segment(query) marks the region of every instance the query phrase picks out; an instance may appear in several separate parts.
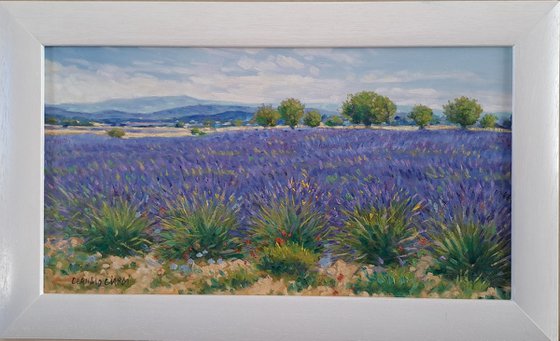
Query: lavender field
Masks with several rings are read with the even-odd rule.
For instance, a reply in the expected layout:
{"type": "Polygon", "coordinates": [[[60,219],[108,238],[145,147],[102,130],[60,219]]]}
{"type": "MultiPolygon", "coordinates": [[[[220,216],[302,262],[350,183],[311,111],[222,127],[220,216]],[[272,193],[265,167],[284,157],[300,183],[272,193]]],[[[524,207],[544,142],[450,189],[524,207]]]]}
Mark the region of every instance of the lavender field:
{"type": "MultiPolygon", "coordinates": [[[[447,130],[299,129],[276,129],[228,131],[201,136],[118,139],[95,135],[45,136],[45,219],[46,251],[45,265],[47,280],[46,289],[51,292],[202,293],[345,295],[505,298],[509,289],[509,278],[495,281],[490,277],[454,275],[449,265],[440,264],[452,256],[441,255],[442,248],[453,252],[453,248],[437,239],[446,233],[440,226],[450,227],[463,222],[493,230],[473,233],[481,238],[465,242],[465,248],[471,243],[495,241],[506,249],[501,269],[509,268],[509,237],[511,226],[511,132],[447,130]],[[136,219],[142,219],[144,244],[125,255],[97,252],[79,247],[88,237],[78,232],[93,228],[91,216],[125,201],[136,219]],[[186,252],[175,255],[169,250],[180,247],[173,238],[177,232],[168,220],[178,202],[219,202],[226,210],[225,216],[233,221],[221,242],[239,241],[233,246],[223,247],[212,242],[184,239],[186,252]],[[361,221],[356,214],[372,208],[391,229],[391,214],[403,213],[395,226],[411,232],[389,235],[378,253],[360,256],[359,245],[375,249],[380,242],[370,233],[344,244],[349,230],[361,221]],[[267,248],[287,246],[292,242],[301,245],[304,259],[309,250],[312,267],[305,269],[315,277],[285,276],[291,271],[277,271],[262,265],[267,248]],[[101,274],[107,278],[131,278],[128,286],[87,285],[101,274]],[[287,222],[268,243],[259,232],[279,221],[287,222]],[[310,223],[315,234],[307,243],[305,229],[310,223]],[[276,219],[284,208],[295,217],[276,219]],[[148,278],[137,275],[140,268],[151,269],[148,278]],[[394,289],[383,289],[383,282],[394,289]],[[290,239],[298,233],[300,240],[290,239]]],[[[494,263],[485,265],[495,272],[494,263]]]]}

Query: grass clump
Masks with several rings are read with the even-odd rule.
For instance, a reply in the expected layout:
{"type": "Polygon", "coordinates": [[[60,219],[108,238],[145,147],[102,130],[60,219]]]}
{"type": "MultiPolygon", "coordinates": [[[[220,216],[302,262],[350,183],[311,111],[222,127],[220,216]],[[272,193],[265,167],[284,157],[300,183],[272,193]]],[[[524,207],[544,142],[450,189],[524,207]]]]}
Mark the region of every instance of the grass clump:
{"type": "Polygon", "coordinates": [[[199,128],[195,127],[196,128],[192,128],[190,132],[191,132],[192,135],[197,136],[202,136],[207,134],[199,128]]]}
{"type": "Polygon", "coordinates": [[[324,243],[328,237],[330,230],[328,226],[328,221],[323,213],[315,209],[311,201],[297,200],[293,197],[289,196],[281,200],[275,201],[267,205],[263,205],[258,213],[257,212],[250,223],[250,234],[257,245],[264,247],[273,246],[277,244],[282,245],[289,244],[296,244],[313,253],[321,252],[324,243]]]}
{"type": "Polygon", "coordinates": [[[391,295],[397,297],[418,297],[424,288],[424,283],[415,277],[415,274],[409,271],[406,267],[391,268],[384,272],[374,272],[370,274],[364,271],[364,277],[360,277],[350,285],[355,294],[366,292],[370,295],[375,294],[382,294],[391,295]]]}
{"type": "Polygon", "coordinates": [[[257,274],[244,268],[238,267],[237,269],[227,272],[220,271],[219,276],[201,280],[199,284],[200,288],[200,294],[210,294],[216,291],[223,292],[229,292],[231,293],[237,290],[250,287],[253,284],[258,281],[259,277],[257,274]]]}
{"type": "Polygon", "coordinates": [[[288,291],[300,291],[310,287],[321,285],[326,285],[333,286],[335,283],[324,276],[320,276],[317,272],[316,265],[319,259],[319,255],[295,243],[289,243],[287,244],[279,244],[264,248],[257,267],[271,274],[276,277],[285,278],[292,282],[288,286],[288,291]]]}
{"type": "Polygon", "coordinates": [[[399,199],[396,195],[387,206],[378,207],[374,206],[357,207],[352,211],[346,211],[347,220],[343,232],[336,237],[337,243],[334,247],[334,255],[350,261],[355,261],[366,264],[389,265],[401,262],[415,251],[414,243],[418,233],[414,227],[413,218],[422,206],[418,203],[414,203],[412,199],[399,199]]]}
{"type": "Polygon", "coordinates": [[[237,211],[221,199],[195,200],[189,201],[182,197],[174,207],[170,208],[167,216],[162,219],[162,225],[165,230],[161,233],[162,241],[158,252],[166,259],[199,259],[240,258],[242,247],[241,240],[231,234],[238,228],[237,211]]]}
{"type": "Polygon", "coordinates": [[[125,132],[122,128],[113,128],[107,131],[108,136],[115,138],[120,138],[124,137],[126,133],[125,132]]]}
{"type": "Polygon", "coordinates": [[[459,221],[449,227],[440,224],[440,230],[430,235],[433,242],[433,252],[435,260],[432,270],[435,274],[441,275],[449,280],[464,279],[474,282],[480,280],[485,282],[494,287],[509,286],[511,281],[510,246],[506,239],[497,233],[495,226],[486,224],[478,224],[471,220],[467,221],[459,221]]]}
{"type": "Polygon", "coordinates": [[[92,208],[87,215],[88,224],[87,228],[73,228],[72,233],[76,236],[84,240],[83,247],[87,251],[92,253],[99,252],[104,256],[109,255],[113,255],[122,257],[141,253],[151,245],[150,237],[147,232],[148,227],[150,227],[151,223],[146,216],[142,215],[138,212],[138,208],[123,200],[118,200],[112,205],[103,202],[101,209],[92,208]]]}
{"type": "Polygon", "coordinates": [[[258,264],[258,268],[268,272],[275,276],[286,276],[290,278],[304,277],[315,268],[316,264],[319,259],[318,255],[300,245],[292,243],[282,245],[278,244],[277,245],[264,248],[258,264]]]}

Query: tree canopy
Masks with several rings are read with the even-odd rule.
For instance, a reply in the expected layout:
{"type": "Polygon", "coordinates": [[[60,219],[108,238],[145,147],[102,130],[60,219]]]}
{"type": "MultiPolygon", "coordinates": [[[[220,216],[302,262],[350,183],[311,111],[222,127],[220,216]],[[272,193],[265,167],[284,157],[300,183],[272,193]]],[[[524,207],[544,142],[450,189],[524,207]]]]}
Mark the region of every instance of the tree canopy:
{"type": "Polygon", "coordinates": [[[419,129],[424,129],[431,121],[433,117],[433,113],[432,109],[424,105],[417,105],[413,107],[413,108],[409,115],[408,115],[410,119],[412,119],[415,123],[417,125],[421,128],[419,129]]]}
{"type": "Polygon", "coordinates": [[[380,95],[371,91],[363,91],[355,94],[348,95],[347,99],[342,106],[342,114],[350,119],[351,122],[357,124],[362,123],[367,126],[371,126],[373,124],[389,123],[394,117],[396,112],[396,106],[388,97],[380,95]]]}
{"type": "Polygon", "coordinates": [[[294,98],[290,98],[283,100],[278,108],[278,112],[280,113],[280,117],[284,120],[285,124],[289,126],[293,129],[300,121],[304,114],[304,110],[305,106],[298,100],[294,98]]]}
{"type": "Polygon", "coordinates": [[[307,126],[312,127],[316,127],[320,125],[322,118],[320,113],[316,110],[313,110],[306,113],[303,118],[303,123],[307,126]]]}
{"type": "Polygon", "coordinates": [[[280,115],[277,110],[276,110],[270,105],[263,105],[256,110],[254,117],[254,121],[258,124],[264,127],[272,127],[277,125],[279,118],[280,120],[280,115]]]}
{"type": "Polygon", "coordinates": [[[448,121],[454,123],[459,124],[462,128],[466,128],[476,123],[478,120],[483,110],[477,100],[463,96],[450,101],[447,104],[443,106],[445,116],[447,117],[448,121]]]}

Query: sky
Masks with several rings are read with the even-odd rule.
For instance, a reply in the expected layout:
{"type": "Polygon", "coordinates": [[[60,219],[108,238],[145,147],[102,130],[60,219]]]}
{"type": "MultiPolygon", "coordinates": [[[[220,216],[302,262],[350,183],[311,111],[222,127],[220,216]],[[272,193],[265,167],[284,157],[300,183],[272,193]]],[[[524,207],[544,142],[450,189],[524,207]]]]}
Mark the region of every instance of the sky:
{"type": "Polygon", "coordinates": [[[47,104],[82,103],[94,103],[106,100],[155,96],[177,96],[186,95],[200,99],[252,104],[278,104],[283,98],[294,97],[307,104],[319,104],[326,109],[337,109],[350,93],[366,90],[387,96],[400,106],[423,104],[438,110],[451,99],[461,96],[475,97],[487,112],[511,112],[512,88],[512,49],[507,47],[423,48],[267,48],[261,49],[203,48],[87,47],[46,47],[45,52],[45,98],[47,104]]]}

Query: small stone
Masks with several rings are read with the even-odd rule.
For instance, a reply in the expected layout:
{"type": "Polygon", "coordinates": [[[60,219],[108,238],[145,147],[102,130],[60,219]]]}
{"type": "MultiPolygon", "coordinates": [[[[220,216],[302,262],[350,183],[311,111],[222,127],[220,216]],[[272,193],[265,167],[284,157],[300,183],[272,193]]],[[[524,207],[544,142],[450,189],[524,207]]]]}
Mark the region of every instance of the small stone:
{"type": "Polygon", "coordinates": [[[110,268],[110,265],[108,264],[103,264],[102,267],[103,269],[107,269],[110,268]]]}

